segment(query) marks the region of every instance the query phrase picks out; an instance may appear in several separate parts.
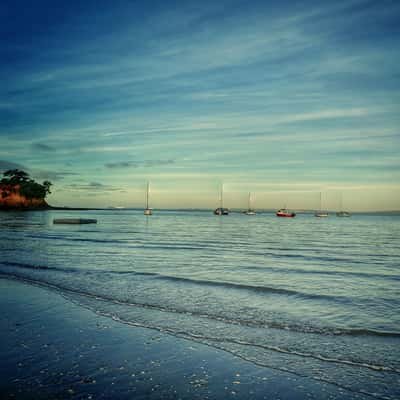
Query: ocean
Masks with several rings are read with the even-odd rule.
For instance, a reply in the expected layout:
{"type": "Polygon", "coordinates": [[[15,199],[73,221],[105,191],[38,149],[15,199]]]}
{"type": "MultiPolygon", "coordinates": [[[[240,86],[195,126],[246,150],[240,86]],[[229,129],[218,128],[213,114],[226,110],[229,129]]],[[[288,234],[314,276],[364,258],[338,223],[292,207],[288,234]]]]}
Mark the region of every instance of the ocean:
{"type": "Polygon", "coordinates": [[[226,351],[257,365],[336,386],[338,395],[345,392],[359,396],[380,399],[399,399],[400,392],[400,216],[354,215],[350,218],[331,217],[320,219],[304,214],[292,219],[278,218],[271,214],[215,216],[211,211],[156,211],[149,218],[134,210],[70,211],[50,210],[33,212],[0,212],[0,277],[19,280],[53,290],[75,303],[96,313],[135,327],[140,326],[198,342],[226,351]],[[99,223],[88,225],[52,225],[53,218],[96,218],[99,223]]]}

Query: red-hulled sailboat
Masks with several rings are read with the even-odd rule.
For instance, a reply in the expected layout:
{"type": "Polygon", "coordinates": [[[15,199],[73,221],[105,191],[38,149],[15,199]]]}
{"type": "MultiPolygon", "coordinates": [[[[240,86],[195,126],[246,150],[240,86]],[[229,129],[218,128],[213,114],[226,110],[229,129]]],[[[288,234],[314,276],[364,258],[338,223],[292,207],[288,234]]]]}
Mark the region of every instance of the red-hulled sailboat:
{"type": "Polygon", "coordinates": [[[292,218],[296,216],[296,213],[294,212],[289,211],[286,209],[281,209],[277,211],[276,214],[277,217],[287,217],[292,218]]]}

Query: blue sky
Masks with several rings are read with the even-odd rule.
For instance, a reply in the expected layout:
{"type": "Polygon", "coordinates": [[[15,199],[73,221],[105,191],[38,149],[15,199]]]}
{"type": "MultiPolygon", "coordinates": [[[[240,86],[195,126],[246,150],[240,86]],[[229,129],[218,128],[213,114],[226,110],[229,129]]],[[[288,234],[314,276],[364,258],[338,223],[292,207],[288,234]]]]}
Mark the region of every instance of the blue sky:
{"type": "Polygon", "coordinates": [[[27,170],[37,179],[50,179],[54,184],[50,204],[77,206],[139,206],[143,205],[146,180],[150,181],[152,207],[213,207],[217,205],[219,187],[223,182],[226,206],[247,207],[247,192],[252,191],[255,207],[317,208],[320,191],[326,207],[337,208],[341,195],[346,208],[353,210],[400,209],[400,115],[399,110],[400,90],[400,3],[396,1],[342,1],[321,3],[316,1],[224,1],[216,2],[164,1],[44,2],[5,1],[0,8],[0,170],[18,166],[27,170]]]}

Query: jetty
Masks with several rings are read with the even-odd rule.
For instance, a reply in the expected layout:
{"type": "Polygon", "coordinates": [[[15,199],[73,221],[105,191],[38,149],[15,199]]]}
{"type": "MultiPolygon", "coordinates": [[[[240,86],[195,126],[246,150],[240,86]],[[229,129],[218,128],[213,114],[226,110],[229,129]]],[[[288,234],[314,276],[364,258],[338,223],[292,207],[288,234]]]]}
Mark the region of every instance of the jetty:
{"type": "Polygon", "coordinates": [[[65,218],[63,219],[55,219],[53,220],[53,224],[86,224],[97,223],[97,219],[92,219],[74,218],[65,218]]]}

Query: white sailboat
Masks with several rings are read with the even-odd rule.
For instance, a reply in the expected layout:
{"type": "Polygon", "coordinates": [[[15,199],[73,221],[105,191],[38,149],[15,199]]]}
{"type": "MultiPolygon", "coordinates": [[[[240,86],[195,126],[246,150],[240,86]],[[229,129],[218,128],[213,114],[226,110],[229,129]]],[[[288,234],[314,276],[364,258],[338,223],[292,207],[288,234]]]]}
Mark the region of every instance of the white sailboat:
{"type": "Polygon", "coordinates": [[[256,211],[252,208],[251,207],[251,192],[249,192],[248,197],[248,210],[247,210],[242,213],[245,213],[247,215],[255,215],[256,213],[256,211]]]}
{"type": "Polygon", "coordinates": [[[152,208],[149,208],[149,182],[147,182],[146,199],[146,207],[144,211],[144,215],[152,215],[152,208]]]}
{"type": "Polygon", "coordinates": [[[223,184],[221,185],[220,200],[220,207],[214,210],[214,214],[217,215],[227,215],[229,214],[229,210],[223,206],[223,184]]]}
{"type": "Polygon", "coordinates": [[[335,213],[337,217],[349,217],[352,215],[349,212],[345,211],[343,211],[342,198],[342,193],[340,193],[340,198],[339,202],[340,204],[339,211],[335,213]]]}
{"type": "Polygon", "coordinates": [[[328,215],[329,215],[327,211],[322,211],[322,194],[320,191],[319,198],[319,211],[316,211],[314,215],[316,217],[322,218],[324,217],[328,217],[328,215]]]}

